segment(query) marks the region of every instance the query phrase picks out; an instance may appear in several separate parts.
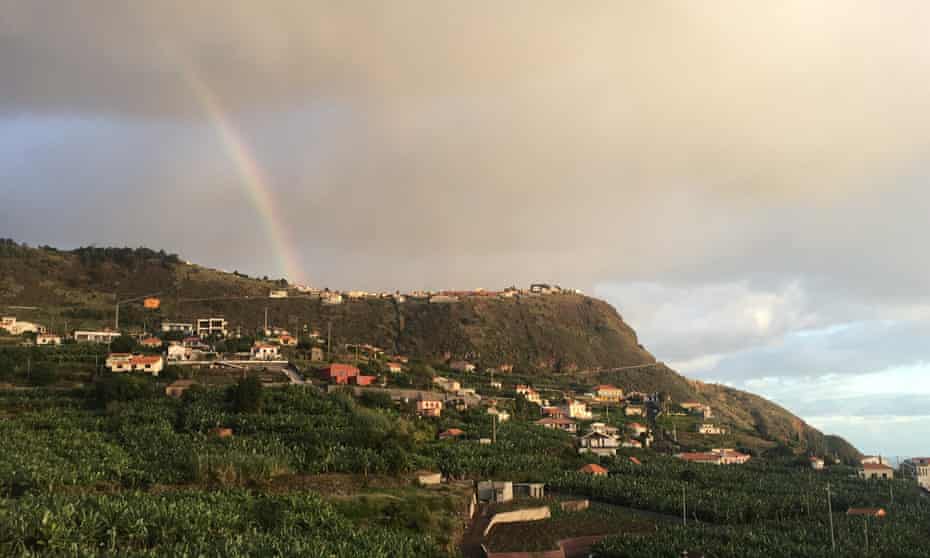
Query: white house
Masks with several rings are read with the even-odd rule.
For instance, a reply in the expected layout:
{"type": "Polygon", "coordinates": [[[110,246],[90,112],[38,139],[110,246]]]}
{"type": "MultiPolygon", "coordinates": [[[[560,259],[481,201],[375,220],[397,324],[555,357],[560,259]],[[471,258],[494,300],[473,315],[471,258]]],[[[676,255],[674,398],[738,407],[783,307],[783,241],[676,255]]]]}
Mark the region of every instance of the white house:
{"type": "Polygon", "coordinates": [[[37,334],[36,341],[36,345],[61,345],[62,341],[61,337],[57,335],[53,334],[47,334],[37,334]]]}
{"type": "Polygon", "coordinates": [[[516,393],[525,397],[529,401],[540,405],[542,401],[539,392],[530,386],[521,384],[516,386],[515,389],[516,393]]]}
{"type": "Polygon", "coordinates": [[[274,298],[278,299],[283,298],[288,298],[288,291],[285,289],[276,289],[269,292],[269,298],[274,298]]]}
{"type": "Polygon", "coordinates": [[[90,331],[80,330],[74,332],[74,338],[77,343],[88,343],[107,344],[122,335],[118,332],[109,330],[95,331],[90,331]]]}
{"type": "Polygon", "coordinates": [[[564,407],[564,413],[571,418],[586,420],[590,420],[593,416],[585,403],[580,401],[569,399],[564,407]]]}
{"type": "Polygon", "coordinates": [[[465,361],[455,361],[450,364],[450,369],[461,372],[474,372],[476,369],[475,365],[465,361]]]}
{"type": "Polygon", "coordinates": [[[506,410],[502,410],[495,407],[489,407],[486,412],[490,415],[496,415],[498,422],[507,422],[510,418],[510,414],[506,410]]]}
{"type": "Polygon", "coordinates": [[[0,318],[0,328],[7,330],[11,335],[21,335],[24,333],[36,333],[38,334],[46,332],[46,328],[40,324],[24,321],[18,321],[16,317],[8,317],[10,316],[0,318]]]}
{"type": "Polygon", "coordinates": [[[615,456],[620,443],[616,437],[600,432],[592,431],[579,438],[579,454],[592,453],[599,456],[615,456]]]}
{"type": "Polygon", "coordinates": [[[441,389],[445,391],[452,392],[458,392],[461,388],[460,382],[446,378],[441,376],[433,377],[433,383],[441,389]]]}
{"type": "Polygon", "coordinates": [[[883,464],[869,463],[863,463],[858,472],[859,479],[874,479],[889,480],[894,478],[894,469],[889,466],[883,464]]]}
{"type": "Polygon", "coordinates": [[[918,485],[927,490],[930,490],[930,458],[926,457],[918,457],[905,460],[901,465],[902,472],[907,472],[917,481],[918,485]]]}
{"type": "Polygon", "coordinates": [[[722,435],[726,433],[726,429],[710,423],[703,423],[698,426],[698,433],[705,435],[722,435]]]}
{"type": "Polygon", "coordinates": [[[639,436],[647,433],[649,428],[639,423],[634,422],[629,424],[628,427],[634,436],[639,436]]]}
{"type": "Polygon", "coordinates": [[[201,318],[196,321],[196,332],[198,336],[207,337],[214,335],[222,336],[226,336],[228,332],[228,322],[223,318],[214,318],[201,318]]]}
{"type": "Polygon", "coordinates": [[[280,357],[279,347],[275,345],[263,343],[256,343],[251,350],[251,358],[254,360],[265,360],[269,361],[274,360],[278,360],[280,357]]]}
{"type": "Polygon", "coordinates": [[[166,333],[175,332],[181,332],[186,334],[190,334],[194,332],[194,327],[193,323],[177,322],[162,322],[161,327],[162,332],[166,333]]]}

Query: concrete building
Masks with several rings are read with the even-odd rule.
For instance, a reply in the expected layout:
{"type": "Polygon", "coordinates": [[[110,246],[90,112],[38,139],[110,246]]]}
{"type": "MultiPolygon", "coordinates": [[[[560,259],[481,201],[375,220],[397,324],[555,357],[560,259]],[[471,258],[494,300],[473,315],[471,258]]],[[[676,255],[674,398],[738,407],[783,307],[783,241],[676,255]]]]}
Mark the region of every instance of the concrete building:
{"type": "Polygon", "coordinates": [[[269,292],[269,298],[279,299],[288,297],[288,291],[285,289],[274,289],[269,292]]]}
{"type": "Polygon", "coordinates": [[[489,407],[486,412],[490,415],[495,415],[499,423],[503,423],[509,420],[511,416],[506,410],[499,409],[495,407],[489,407]]]}
{"type": "Polygon", "coordinates": [[[606,384],[595,386],[593,391],[597,399],[601,401],[608,401],[615,402],[623,399],[623,390],[612,385],[606,384]]]}
{"type": "Polygon", "coordinates": [[[863,463],[857,472],[860,479],[870,480],[874,479],[881,480],[890,480],[894,478],[894,469],[887,465],[874,463],[863,463]]]}
{"type": "Polygon", "coordinates": [[[726,449],[716,448],[709,452],[698,452],[682,453],[675,455],[680,459],[690,462],[720,465],[743,464],[749,460],[750,456],[731,449],[726,449]]]}
{"type": "Polygon", "coordinates": [[[38,334],[36,338],[36,345],[61,345],[62,341],[61,337],[57,335],[53,334],[44,333],[42,334],[38,334]]]}
{"type": "Polygon", "coordinates": [[[228,333],[228,323],[226,319],[214,317],[212,318],[201,318],[196,321],[196,332],[198,336],[203,337],[218,336],[225,337],[228,333]]]}
{"type": "Polygon", "coordinates": [[[591,453],[600,456],[615,456],[620,443],[616,437],[596,431],[592,431],[579,438],[579,454],[591,453]]]}
{"type": "Polygon", "coordinates": [[[466,361],[455,361],[450,364],[450,369],[461,372],[473,372],[476,370],[476,366],[466,361]]]}
{"type": "Polygon", "coordinates": [[[108,344],[122,335],[118,332],[107,330],[96,331],[84,330],[79,330],[74,332],[74,338],[77,343],[87,343],[108,344]]]}
{"type": "Polygon", "coordinates": [[[573,400],[569,399],[563,407],[564,409],[564,414],[571,418],[583,420],[590,420],[593,416],[585,403],[577,400],[573,400]]]}
{"type": "Polygon", "coordinates": [[[265,343],[256,343],[251,350],[251,358],[254,360],[258,360],[271,361],[280,359],[280,355],[279,346],[265,343]]]}
{"type": "Polygon", "coordinates": [[[161,327],[162,332],[166,333],[179,332],[186,334],[192,334],[194,331],[194,323],[178,322],[162,322],[161,327]]]}
{"type": "Polygon", "coordinates": [[[815,470],[823,470],[825,467],[825,461],[821,458],[815,456],[811,456],[810,459],[811,468],[815,470]]]}
{"type": "Polygon", "coordinates": [[[479,501],[494,503],[506,503],[513,500],[513,483],[509,481],[479,481],[477,489],[477,496],[479,501]]]}
{"type": "Polygon", "coordinates": [[[443,402],[439,400],[418,400],[416,403],[416,412],[418,416],[425,417],[440,417],[443,409],[443,402]]]}
{"type": "Polygon", "coordinates": [[[919,485],[926,490],[930,490],[930,457],[917,457],[905,460],[901,465],[901,471],[904,476],[915,479],[919,485]]]}
{"type": "Polygon", "coordinates": [[[726,434],[726,429],[716,425],[709,423],[702,423],[697,428],[698,433],[705,435],[722,435],[726,434]]]}
{"type": "Polygon", "coordinates": [[[573,420],[565,418],[544,418],[534,422],[534,424],[550,429],[560,430],[575,434],[577,431],[577,423],[573,420]]]}
{"type": "Polygon", "coordinates": [[[0,318],[0,328],[7,330],[12,335],[21,335],[25,333],[34,333],[39,334],[46,333],[46,329],[43,325],[31,322],[17,320],[16,317],[9,316],[0,318]]]}

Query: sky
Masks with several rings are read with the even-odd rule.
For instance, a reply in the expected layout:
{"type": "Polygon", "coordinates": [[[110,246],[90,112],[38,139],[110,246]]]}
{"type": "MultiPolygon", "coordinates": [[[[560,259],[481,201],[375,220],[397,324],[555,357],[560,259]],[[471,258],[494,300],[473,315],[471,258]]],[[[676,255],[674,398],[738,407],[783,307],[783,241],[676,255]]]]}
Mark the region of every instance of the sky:
{"type": "Polygon", "coordinates": [[[930,123],[930,4],[914,1],[663,2],[510,0],[353,2],[113,1],[0,0],[0,236],[66,248],[92,244],[160,247],[205,265],[344,289],[495,288],[541,280],[578,288],[613,303],[653,353],[686,375],[758,392],[798,413],[813,425],[845,436],[866,452],[893,455],[930,454],[924,433],[930,430],[930,268],[923,243],[928,234],[930,123]]]}

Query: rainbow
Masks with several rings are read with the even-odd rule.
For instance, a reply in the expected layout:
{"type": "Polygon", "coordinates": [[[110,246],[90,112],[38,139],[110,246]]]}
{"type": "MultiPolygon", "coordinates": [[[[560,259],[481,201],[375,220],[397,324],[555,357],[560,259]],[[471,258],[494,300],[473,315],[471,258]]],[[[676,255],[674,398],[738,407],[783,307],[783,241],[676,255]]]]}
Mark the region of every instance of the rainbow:
{"type": "Polygon", "coordinates": [[[242,134],[238,131],[224,109],[219,97],[199,74],[191,64],[183,64],[185,79],[199,101],[220,138],[226,151],[236,167],[242,184],[259,216],[271,245],[278,268],[290,282],[299,282],[302,278],[301,267],[294,248],[284,228],[284,222],[276,209],[275,196],[257,160],[242,134]]]}

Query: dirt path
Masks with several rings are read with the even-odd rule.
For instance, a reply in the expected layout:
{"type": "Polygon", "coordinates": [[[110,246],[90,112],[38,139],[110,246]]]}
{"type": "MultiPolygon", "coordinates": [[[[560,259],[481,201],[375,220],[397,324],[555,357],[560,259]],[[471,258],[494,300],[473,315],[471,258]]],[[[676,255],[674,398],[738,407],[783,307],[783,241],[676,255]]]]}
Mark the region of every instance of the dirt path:
{"type": "Polygon", "coordinates": [[[460,546],[463,558],[484,558],[485,554],[480,546],[485,539],[484,532],[490,522],[491,516],[489,512],[488,506],[481,504],[478,507],[469,527],[464,534],[460,546]]]}

